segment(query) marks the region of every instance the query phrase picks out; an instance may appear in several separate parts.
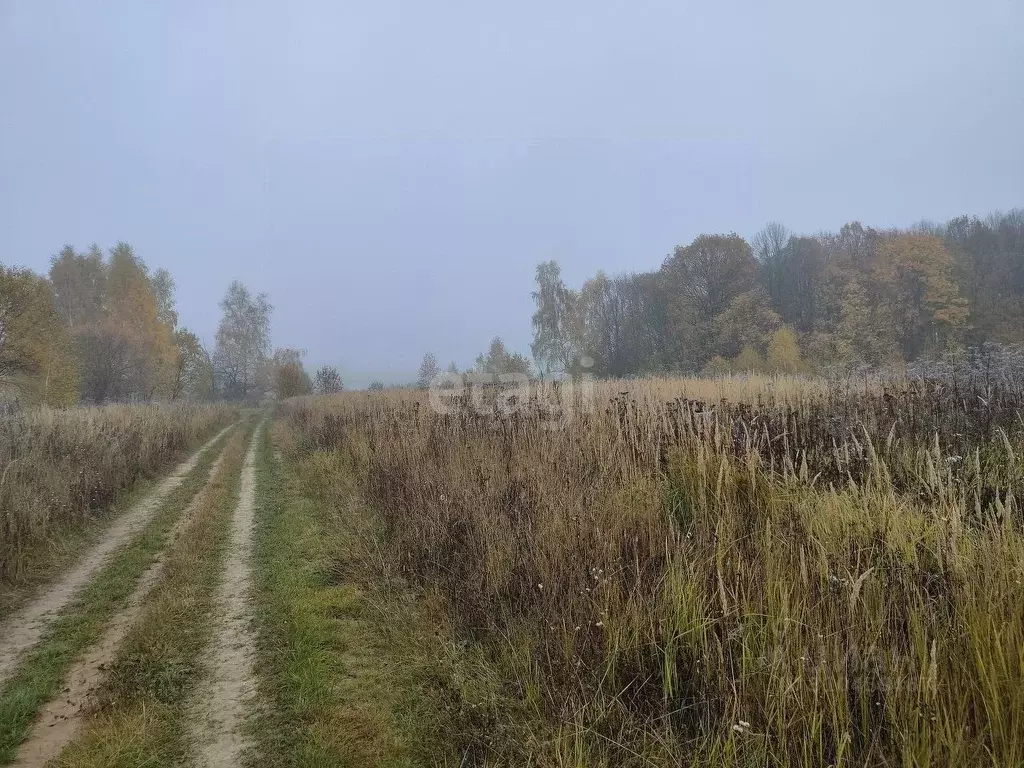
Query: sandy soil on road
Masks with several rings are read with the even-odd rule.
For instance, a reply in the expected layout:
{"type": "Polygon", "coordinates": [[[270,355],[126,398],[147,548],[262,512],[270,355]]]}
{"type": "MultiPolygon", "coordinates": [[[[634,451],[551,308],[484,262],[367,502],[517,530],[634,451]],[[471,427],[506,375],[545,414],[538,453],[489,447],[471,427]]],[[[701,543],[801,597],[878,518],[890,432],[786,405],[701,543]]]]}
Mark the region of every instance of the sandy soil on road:
{"type": "Polygon", "coordinates": [[[254,641],[249,600],[255,505],[255,461],[258,442],[265,425],[261,424],[255,431],[250,443],[242,473],[238,503],[233,520],[230,544],[225,556],[224,576],[217,593],[217,619],[206,678],[201,687],[193,717],[195,738],[200,746],[199,766],[233,768],[241,764],[241,756],[248,744],[242,729],[246,714],[252,707],[256,685],[253,671],[254,641]]]}

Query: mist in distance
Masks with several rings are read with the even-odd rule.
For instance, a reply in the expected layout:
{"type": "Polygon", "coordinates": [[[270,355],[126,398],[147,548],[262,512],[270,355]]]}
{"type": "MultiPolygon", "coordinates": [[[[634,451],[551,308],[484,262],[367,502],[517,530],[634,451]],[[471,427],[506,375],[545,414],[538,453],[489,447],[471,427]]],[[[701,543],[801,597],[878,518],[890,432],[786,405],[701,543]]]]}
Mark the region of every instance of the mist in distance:
{"type": "Polygon", "coordinates": [[[377,3],[356,7],[326,3],[66,3],[1,1],[0,7],[0,201],[6,237],[0,260],[45,273],[61,246],[129,242],[148,264],[173,273],[180,321],[212,343],[225,290],[236,277],[273,300],[273,346],[307,349],[306,366],[339,365],[347,386],[414,380],[424,351],[467,368],[496,334],[514,351],[529,354],[535,266],[554,258],[573,287],[595,273],[656,270],[673,248],[705,233],[737,233],[750,241],[767,221],[781,220],[796,234],[838,229],[850,220],[885,228],[1021,206],[1024,174],[1024,70],[1019,53],[1024,7],[1012,2],[863,3],[837,7],[792,1],[769,8],[757,3],[521,3],[504,7],[464,3],[377,3]]]}

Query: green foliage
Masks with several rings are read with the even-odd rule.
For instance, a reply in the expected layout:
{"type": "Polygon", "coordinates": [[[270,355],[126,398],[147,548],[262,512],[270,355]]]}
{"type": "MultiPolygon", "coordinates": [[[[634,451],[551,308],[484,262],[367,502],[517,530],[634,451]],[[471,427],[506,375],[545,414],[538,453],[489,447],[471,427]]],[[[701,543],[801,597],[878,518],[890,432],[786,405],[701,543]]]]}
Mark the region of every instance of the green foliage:
{"type": "Polygon", "coordinates": [[[529,376],[533,370],[529,359],[518,353],[509,353],[500,337],[493,338],[486,354],[482,354],[477,357],[475,365],[475,373],[493,376],[498,376],[510,374],[516,374],[529,376]]]}
{"type": "Polygon", "coordinates": [[[769,340],[781,325],[781,319],[771,308],[766,294],[759,290],[744,292],[732,299],[727,308],[716,317],[714,323],[717,351],[726,357],[736,355],[745,347],[751,347],[759,351],[765,349],[769,340]]]}
{"type": "Polygon", "coordinates": [[[689,246],[676,248],[673,254],[666,260],[661,269],[669,304],[669,321],[672,329],[675,359],[690,369],[699,369],[714,353],[715,319],[726,311],[733,299],[755,288],[756,265],[750,245],[736,234],[722,235],[700,235],[689,246]]]}
{"type": "Polygon", "coordinates": [[[755,243],[759,242],[759,282],[768,293],[772,306],[784,322],[793,326],[799,333],[810,333],[819,327],[824,309],[819,297],[822,290],[828,263],[828,256],[825,245],[817,238],[790,236],[784,228],[770,230],[771,225],[755,238],[755,243]]]}
{"type": "Polygon", "coordinates": [[[59,314],[73,333],[100,322],[104,312],[104,298],[106,289],[107,269],[102,252],[97,245],[92,245],[87,253],[76,253],[71,245],[66,245],[51,261],[49,276],[55,298],[55,305],[59,314]]]}
{"type": "Polygon", "coordinates": [[[943,236],[943,244],[952,255],[954,277],[969,308],[968,333],[971,341],[978,343],[989,340],[1011,343],[1024,343],[1024,295],[1022,278],[1024,271],[1024,211],[1018,210],[982,221],[975,217],[962,216],[949,222],[943,236]]]}
{"type": "Polygon", "coordinates": [[[439,617],[425,615],[409,594],[394,600],[387,587],[393,582],[378,560],[365,557],[365,545],[372,536],[372,515],[349,490],[353,481],[343,454],[337,451],[295,455],[288,430],[278,428],[276,442],[264,441],[257,462],[257,504],[254,612],[259,637],[257,671],[260,699],[250,731],[257,748],[243,765],[264,768],[350,766],[402,767],[459,764],[459,755],[443,726],[453,699],[440,696],[446,675],[438,673],[448,651],[437,631],[439,617]],[[337,526],[338,503],[345,504],[346,527],[341,532],[337,526]]]}

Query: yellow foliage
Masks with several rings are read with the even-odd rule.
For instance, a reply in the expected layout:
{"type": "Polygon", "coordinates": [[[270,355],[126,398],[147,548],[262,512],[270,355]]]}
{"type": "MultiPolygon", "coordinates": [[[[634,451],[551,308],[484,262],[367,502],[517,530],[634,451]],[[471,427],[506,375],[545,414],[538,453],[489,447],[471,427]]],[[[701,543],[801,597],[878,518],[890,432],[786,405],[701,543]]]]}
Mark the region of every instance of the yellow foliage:
{"type": "Polygon", "coordinates": [[[783,326],[772,335],[768,347],[768,369],[774,373],[787,373],[791,374],[803,372],[806,367],[803,361],[799,347],[796,332],[789,326],[783,326]]]}
{"type": "Polygon", "coordinates": [[[109,333],[128,342],[133,350],[141,376],[137,384],[144,395],[169,395],[172,391],[178,352],[172,325],[161,319],[156,291],[144,264],[128,245],[121,243],[112,250],[107,282],[107,310],[106,327],[109,333]]]}
{"type": "Polygon", "coordinates": [[[0,267],[0,386],[11,396],[33,404],[64,406],[73,404],[77,396],[77,372],[74,355],[69,336],[55,309],[49,283],[27,270],[0,267]]]}
{"type": "Polygon", "coordinates": [[[740,352],[734,360],[732,366],[734,371],[747,373],[752,372],[759,372],[764,370],[764,363],[762,357],[758,351],[751,346],[747,345],[740,352]]]}
{"type": "Polygon", "coordinates": [[[936,237],[925,235],[903,235],[884,242],[880,247],[874,271],[874,276],[883,294],[879,306],[887,310],[885,319],[902,348],[904,359],[912,359],[929,347],[955,336],[967,324],[968,308],[953,279],[953,257],[936,237]]]}

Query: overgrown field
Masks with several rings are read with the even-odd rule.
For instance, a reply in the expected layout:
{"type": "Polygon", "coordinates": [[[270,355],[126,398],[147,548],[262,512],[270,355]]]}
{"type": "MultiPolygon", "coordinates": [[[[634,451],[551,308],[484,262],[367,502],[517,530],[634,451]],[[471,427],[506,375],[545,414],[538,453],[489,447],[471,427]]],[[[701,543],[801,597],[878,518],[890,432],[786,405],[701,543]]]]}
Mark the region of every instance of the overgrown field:
{"type": "Polygon", "coordinates": [[[65,410],[31,409],[0,417],[0,584],[17,584],[29,560],[39,560],[41,548],[53,539],[71,531],[100,512],[139,479],[162,470],[234,418],[234,408],[221,405],[155,404],[147,405],[116,405],[65,410]]]}
{"type": "Polygon", "coordinates": [[[1024,766],[1024,541],[1020,501],[1024,488],[1024,391],[1016,382],[879,380],[839,383],[794,380],[614,382],[598,385],[570,409],[552,406],[544,392],[480,408],[463,395],[440,414],[423,393],[352,394],[289,401],[281,411],[299,452],[323,455],[322,467],[344,466],[378,521],[366,554],[398,589],[413,589],[434,608],[441,604],[452,657],[442,661],[449,706],[436,714],[470,764],[561,766],[773,765],[1024,766]]]}

